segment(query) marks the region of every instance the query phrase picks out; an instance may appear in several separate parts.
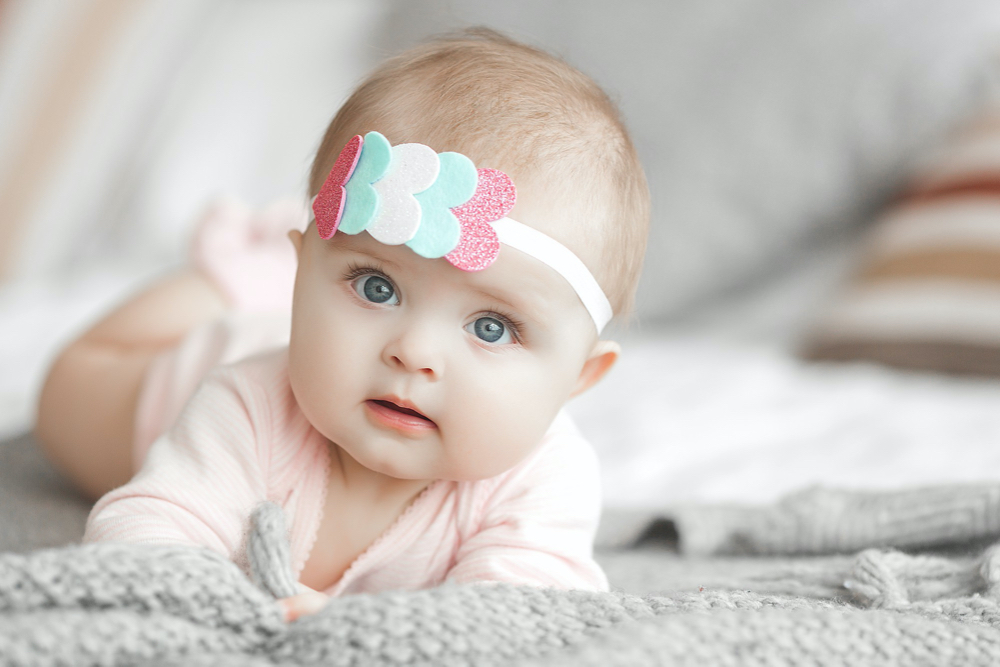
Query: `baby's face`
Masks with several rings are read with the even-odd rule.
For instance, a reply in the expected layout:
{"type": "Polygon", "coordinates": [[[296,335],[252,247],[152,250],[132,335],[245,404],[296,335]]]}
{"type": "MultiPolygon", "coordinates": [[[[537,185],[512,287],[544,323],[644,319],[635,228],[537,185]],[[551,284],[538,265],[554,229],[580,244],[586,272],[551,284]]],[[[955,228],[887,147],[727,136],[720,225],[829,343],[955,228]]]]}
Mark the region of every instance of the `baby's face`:
{"type": "Polygon", "coordinates": [[[365,233],[352,236],[341,233],[324,242],[311,224],[300,244],[290,347],[290,381],[299,406],[316,429],[367,468],[400,479],[480,480],[506,471],[521,461],[538,443],[569,396],[580,387],[580,374],[597,341],[595,326],[571,286],[549,266],[506,246],[492,266],[477,273],[464,272],[445,261],[424,259],[405,246],[386,246],[365,233]]]}

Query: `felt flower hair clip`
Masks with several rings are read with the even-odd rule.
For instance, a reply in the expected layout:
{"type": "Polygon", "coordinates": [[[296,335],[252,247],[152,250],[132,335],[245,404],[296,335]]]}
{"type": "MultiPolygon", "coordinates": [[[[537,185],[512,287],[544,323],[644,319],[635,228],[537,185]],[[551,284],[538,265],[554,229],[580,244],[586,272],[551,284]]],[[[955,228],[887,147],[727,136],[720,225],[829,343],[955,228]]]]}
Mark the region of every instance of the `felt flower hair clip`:
{"type": "Polygon", "coordinates": [[[374,131],[355,136],[345,145],[312,205],[319,236],[326,241],[339,231],[351,235],[367,231],[373,238],[387,245],[405,244],[424,258],[443,258],[462,271],[483,271],[497,259],[502,245],[509,245],[549,265],[569,282],[591,315],[599,333],[613,315],[611,305],[593,275],[573,252],[547,235],[506,217],[516,202],[516,188],[507,174],[495,169],[477,169],[469,158],[456,152],[437,153],[423,144],[409,143],[392,146],[382,134],[374,131]]]}
{"type": "Polygon", "coordinates": [[[462,270],[477,271],[487,268],[498,257],[500,243],[490,222],[501,219],[512,209],[516,199],[516,190],[510,178],[498,169],[477,169],[467,157],[455,152],[436,153],[425,145],[412,143],[393,146],[378,131],[352,138],[342,150],[313,204],[319,234],[322,239],[330,239],[338,230],[351,235],[366,231],[378,241],[391,245],[405,244],[425,258],[443,258],[462,270]]]}

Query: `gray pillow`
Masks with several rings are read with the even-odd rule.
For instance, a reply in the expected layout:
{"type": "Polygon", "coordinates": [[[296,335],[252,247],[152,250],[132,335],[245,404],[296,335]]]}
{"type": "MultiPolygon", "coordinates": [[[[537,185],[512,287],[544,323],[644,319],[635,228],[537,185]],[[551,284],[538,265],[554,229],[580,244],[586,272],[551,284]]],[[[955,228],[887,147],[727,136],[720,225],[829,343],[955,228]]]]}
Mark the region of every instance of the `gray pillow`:
{"type": "Polygon", "coordinates": [[[654,207],[654,221],[638,311],[646,320],[667,319],[711,295],[748,286],[783,270],[792,257],[827,236],[841,233],[871,214],[901,182],[911,161],[980,102],[995,96],[993,56],[1000,41],[1000,14],[994,0],[843,0],[816,2],[793,0],[748,0],[729,2],[554,0],[548,1],[396,0],[383,37],[386,51],[398,51],[431,34],[476,23],[490,26],[560,54],[601,83],[620,103],[648,172],[654,207]]]}

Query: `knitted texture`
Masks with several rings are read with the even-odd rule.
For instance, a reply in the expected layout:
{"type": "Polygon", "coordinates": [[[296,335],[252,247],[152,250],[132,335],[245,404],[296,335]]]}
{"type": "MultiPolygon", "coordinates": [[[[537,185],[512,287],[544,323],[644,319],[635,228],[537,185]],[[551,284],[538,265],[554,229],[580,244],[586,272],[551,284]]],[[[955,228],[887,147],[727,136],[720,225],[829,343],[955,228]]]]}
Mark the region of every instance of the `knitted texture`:
{"type": "Polygon", "coordinates": [[[995,539],[1000,535],[1000,485],[984,483],[980,484],[941,485],[892,491],[862,491],[814,487],[785,496],[777,503],[760,506],[695,505],[672,508],[665,511],[605,513],[597,542],[606,546],[627,546],[649,530],[659,520],[668,520],[679,539],[679,546],[684,553],[692,555],[747,554],[816,554],[849,553],[872,547],[918,548],[965,543],[972,540],[995,539]]]}
{"type": "Polygon", "coordinates": [[[255,588],[234,564],[214,552],[188,547],[148,546],[107,543],[0,556],[0,659],[6,664],[133,664],[167,656],[248,651],[286,629],[272,598],[255,588]]]}
{"type": "Polygon", "coordinates": [[[231,562],[208,550],[181,546],[145,546],[104,543],[0,556],[0,660],[3,664],[352,665],[565,664],[570,665],[737,664],[996,664],[1000,659],[1000,606],[998,602],[998,548],[989,548],[978,558],[945,558],[869,550],[854,559],[828,560],[825,568],[798,570],[804,586],[820,591],[833,580],[845,582],[835,600],[769,594],[764,590],[714,590],[645,597],[500,585],[444,586],[432,590],[334,598],[321,612],[285,625],[269,590],[281,590],[288,570],[287,551],[272,543],[286,539],[279,509],[265,505],[255,511],[247,541],[260,549],[250,549],[251,579],[231,562]]]}
{"type": "Polygon", "coordinates": [[[290,597],[298,592],[292,563],[284,512],[276,503],[266,502],[260,504],[251,515],[249,535],[247,541],[247,553],[252,580],[263,590],[276,598],[290,597]]]}

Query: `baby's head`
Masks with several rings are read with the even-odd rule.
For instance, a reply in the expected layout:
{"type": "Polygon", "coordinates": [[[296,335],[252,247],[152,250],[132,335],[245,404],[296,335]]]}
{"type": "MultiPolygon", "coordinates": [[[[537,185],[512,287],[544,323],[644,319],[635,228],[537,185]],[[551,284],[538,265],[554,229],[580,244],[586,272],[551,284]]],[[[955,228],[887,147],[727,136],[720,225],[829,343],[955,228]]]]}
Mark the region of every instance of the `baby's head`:
{"type": "MultiPolygon", "coordinates": [[[[443,258],[427,259],[406,245],[387,245],[366,233],[337,233],[324,241],[312,223],[303,235],[293,234],[299,258],[294,301],[289,373],[293,391],[306,417],[322,433],[367,468],[398,478],[473,480],[497,475],[519,463],[538,443],[567,399],[593,385],[617,359],[617,344],[599,339],[598,322],[568,278],[567,269],[503,244],[493,264],[480,271],[464,271],[443,258]]],[[[558,59],[488,31],[475,31],[415,48],[386,62],[357,89],[332,120],[314,162],[309,190],[317,195],[351,137],[377,131],[393,145],[415,143],[466,156],[476,167],[504,171],[516,187],[516,204],[508,216],[566,246],[590,271],[616,315],[630,311],[645,246],[650,205],[643,172],[613,103],[591,80],[558,59]]]]}

